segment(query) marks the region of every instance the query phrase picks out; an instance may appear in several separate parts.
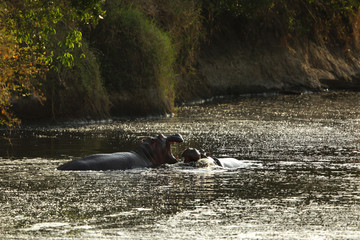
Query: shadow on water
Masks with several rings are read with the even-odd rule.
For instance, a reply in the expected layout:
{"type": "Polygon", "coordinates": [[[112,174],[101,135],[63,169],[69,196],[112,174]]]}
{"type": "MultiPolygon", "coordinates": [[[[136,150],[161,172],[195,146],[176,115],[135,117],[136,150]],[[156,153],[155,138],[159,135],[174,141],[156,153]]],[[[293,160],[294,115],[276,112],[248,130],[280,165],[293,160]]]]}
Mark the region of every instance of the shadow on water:
{"type": "Polygon", "coordinates": [[[230,99],[200,105],[180,108],[176,117],[168,119],[141,119],[100,124],[64,124],[60,126],[27,126],[13,133],[12,144],[0,139],[0,235],[5,238],[66,239],[233,239],[358,239],[360,219],[360,124],[360,93],[328,93],[296,96],[282,96],[230,99]],[[174,156],[179,156],[186,147],[204,148],[215,156],[236,158],[245,162],[244,167],[237,169],[220,169],[165,166],[155,169],[138,169],[123,171],[91,172],[63,172],[55,170],[57,166],[72,159],[95,153],[133,150],[142,138],[159,133],[182,133],[185,143],[173,147],[174,156]]]}

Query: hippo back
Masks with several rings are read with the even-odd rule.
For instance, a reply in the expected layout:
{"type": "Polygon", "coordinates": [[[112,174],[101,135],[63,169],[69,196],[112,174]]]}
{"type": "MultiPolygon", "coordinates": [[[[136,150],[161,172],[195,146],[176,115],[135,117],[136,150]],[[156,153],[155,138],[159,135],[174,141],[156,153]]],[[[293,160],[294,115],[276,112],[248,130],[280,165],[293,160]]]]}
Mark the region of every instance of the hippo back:
{"type": "Polygon", "coordinates": [[[98,171],[105,170],[123,170],[127,169],[138,168],[151,167],[152,163],[145,158],[141,157],[137,153],[133,152],[118,152],[120,153],[102,154],[96,154],[88,156],[78,160],[67,163],[63,165],[58,168],[60,170],[94,170],[98,171]]]}

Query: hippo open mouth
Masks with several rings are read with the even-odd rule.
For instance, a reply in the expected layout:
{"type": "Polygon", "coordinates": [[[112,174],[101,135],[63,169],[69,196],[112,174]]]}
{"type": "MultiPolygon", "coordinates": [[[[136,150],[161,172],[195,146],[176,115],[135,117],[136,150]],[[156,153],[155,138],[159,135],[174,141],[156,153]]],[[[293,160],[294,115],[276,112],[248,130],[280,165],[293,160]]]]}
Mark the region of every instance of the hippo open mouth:
{"type": "Polygon", "coordinates": [[[172,135],[167,135],[166,138],[166,145],[168,156],[168,163],[172,164],[177,162],[177,160],[173,155],[171,151],[171,145],[181,143],[184,141],[181,135],[179,134],[176,134],[172,135]]]}

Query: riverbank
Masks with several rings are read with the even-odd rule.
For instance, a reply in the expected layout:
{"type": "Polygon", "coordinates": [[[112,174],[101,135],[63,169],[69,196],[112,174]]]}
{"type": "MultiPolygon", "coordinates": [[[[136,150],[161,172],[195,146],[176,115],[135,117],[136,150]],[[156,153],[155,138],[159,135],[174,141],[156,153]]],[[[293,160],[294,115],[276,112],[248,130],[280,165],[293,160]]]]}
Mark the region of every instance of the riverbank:
{"type": "Polygon", "coordinates": [[[357,51],[350,49],[345,50],[338,48],[330,47],[323,44],[318,44],[309,40],[302,43],[273,44],[269,46],[248,46],[238,39],[224,40],[220,39],[217,43],[209,47],[206,52],[203,52],[199,62],[199,70],[206,80],[210,89],[211,95],[219,95],[252,93],[271,92],[288,93],[295,92],[300,93],[305,91],[344,90],[360,90],[360,59],[357,51]]]}
{"type": "Polygon", "coordinates": [[[340,90],[360,91],[360,44],[359,40],[360,10],[352,5],[347,13],[343,10],[345,3],[331,3],[327,2],[309,3],[305,1],[294,1],[290,3],[284,2],[273,5],[273,8],[264,10],[260,7],[250,16],[243,12],[216,19],[214,25],[219,24],[220,28],[211,35],[211,44],[203,46],[198,63],[199,72],[210,90],[210,95],[220,95],[268,92],[291,93],[300,93],[306,91],[340,90]]]}
{"type": "MultiPolygon", "coordinates": [[[[150,115],[164,115],[173,113],[181,103],[221,96],[264,93],[300,93],[309,91],[340,90],[360,90],[360,3],[338,1],[259,1],[253,4],[246,1],[234,5],[235,0],[221,1],[215,4],[205,0],[183,1],[144,0],[122,1],[110,0],[103,7],[106,13],[95,27],[77,23],[76,28],[83,33],[83,43],[80,48],[73,52],[75,65],[71,68],[59,67],[57,72],[50,69],[46,74],[46,79],[40,79],[38,92],[43,94],[41,100],[37,95],[24,97],[22,93],[12,96],[13,111],[19,118],[27,121],[67,119],[104,119],[112,117],[136,117],[150,115]]],[[[56,31],[64,36],[68,27],[55,25],[56,31]]],[[[57,44],[52,45],[55,49],[57,44]]]]}

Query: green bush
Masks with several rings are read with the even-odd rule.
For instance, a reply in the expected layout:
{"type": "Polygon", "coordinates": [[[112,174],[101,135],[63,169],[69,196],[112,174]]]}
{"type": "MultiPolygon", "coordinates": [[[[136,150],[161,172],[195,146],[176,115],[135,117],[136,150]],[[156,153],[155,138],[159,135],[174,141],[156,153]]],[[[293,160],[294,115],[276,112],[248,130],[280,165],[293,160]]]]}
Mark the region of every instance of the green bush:
{"type": "Polygon", "coordinates": [[[201,97],[208,96],[208,92],[206,91],[205,82],[200,78],[196,68],[200,50],[201,42],[205,40],[206,35],[203,27],[202,4],[200,0],[142,0],[127,0],[140,8],[140,9],[146,16],[154,21],[158,27],[165,30],[171,38],[176,54],[176,59],[174,68],[177,74],[178,74],[175,89],[176,95],[176,101],[185,101],[199,96],[201,97]]]}
{"type": "Polygon", "coordinates": [[[83,43],[82,33],[79,29],[84,25],[88,28],[97,23],[99,19],[104,13],[102,6],[103,0],[88,0],[84,1],[58,0],[51,1],[43,0],[29,0],[15,1],[5,0],[0,3],[0,34],[7,37],[0,36],[0,51],[6,50],[7,54],[1,54],[0,72],[5,72],[0,77],[0,125],[4,124],[10,126],[19,121],[14,117],[13,111],[17,111],[20,116],[27,118],[49,117],[46,107],[51,105],[52,115],[65,113],[72,116],[77,117],[82,114],[99,116],[106,113],[106,93],[102,87],[98,66],[95,62],[91,52],[86,46],[80,47],[83,43]],[[80,56],[84,56],[83,51],[89,55],[90,59],[81,59],[80,56]],[[88,88],[93,88],[92,93],[86,90],[84,84],[89,84],[88,88]],[[88,108],[92,105],[102,104],[101,108],[93,106],[88,108]],[[66,103],[60,104],[62,96],[66,103]],[[101,95],[102,101],[100,101],[97,95],[101,95]],[[71,103],[70,99],[77,99],[71,103]],[[92,69],[84,69],[88,66],[92,69]],[[88,71],[91,75],[86,76],[88,71]]]}
{"type": "Polygon", "coordinates": [[[154,22],[146,18],[141,11],[134,7],[128,6],[124,6],[115,1],[110,1],[107,6],[107,17],[98,27],[96,33],[96,46],[102,51],[102,70],[111,98],[113,105],[113,113],[117,115],[130,114],[138,114],[161,113],[172,111],[174,98],[174,93],[175,75],[174,71],[175,53],[171,40],[167,33],[158,28],[154,22]]]}
{"type": "Polygon", "coordinates": [[[51,111],[52,117],[74,117],[78,118],[87,117],[95,118],[104,117],[109,114],[109,108],[110,104],[107,93],[103,85],[103,82],[100,71],[100,65],[95,55],[89,47],[87,43],[84,40],[81,48],[75,50],[73,55],[74,57],[74,66],[71,68],[63,67],[59,67],[58,72],[50,71],[47,78],[46,91],[47,102],[51,111]]]}
{"type": "Polygon", "coordinates": [[[269,40],[272,36],[275,39],[286,38],[289,34],[296,38],[308,38],[315,41],[330,42],[346,42],[355,33],[353,28],[356,24],[356,17],[359,13],[360,1],[356,0],[289,0],[255,0],[251,1],[245,0],[223,0],[219,1],[207,0],[202,0],[204,9],[211,17],[208,21],[208,25],[215,26],[223,30],[229,25],[236,26],[242,34],[246,37],[257,41],[262,38],[269,40]]]}

